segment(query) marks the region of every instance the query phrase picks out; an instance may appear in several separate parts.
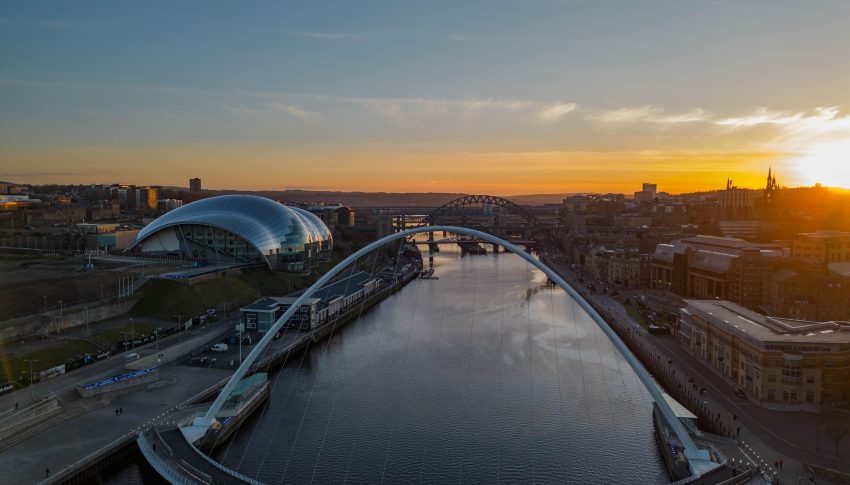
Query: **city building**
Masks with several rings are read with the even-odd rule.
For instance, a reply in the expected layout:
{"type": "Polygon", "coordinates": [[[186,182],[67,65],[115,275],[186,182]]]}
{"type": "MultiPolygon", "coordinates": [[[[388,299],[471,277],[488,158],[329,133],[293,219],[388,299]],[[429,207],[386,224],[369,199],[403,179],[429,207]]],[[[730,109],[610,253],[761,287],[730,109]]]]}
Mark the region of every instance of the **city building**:
{"type": "Polygon", "coordinates": [[[767,402],[780,402],[789,404],[843,402],[850,400],[850,322],[844,321],[815,322],[765,316],[728,301],[704,300],[686,300],[687,306],[681,310],[677,337],[686,348],[756,399],[767,402]]]}
{"type": "Polygon", "coordinates": [[[157,203],[159,192],[158,187],[152,187],[142,187],[140,190],[140,205],[143,209],[148,210],[153,210],[157,208],[157,203]]]}
{"type": "Polygon", "coordinates": [[[590,253],[590,257],[585,259],[589,271],[588,275],[592,281],[623,286],[636,289],[642,285],[648,274],[648,263],[636,249],[630,248],[618,248],[610,249],[600,246],[593,249],[590,253]]]}
{"type": "Polygon", "coordinates": [[[189,180],[189,191],[192,192],[200,192],[202,189],[201,183],[201,179],[199,178],[192,178],[190,179],[189,180]]]}
{"type": "Polygon", "coordinates": [[[790,257],[790,249],[774,244],[757,244],[734,238],[701,235],[658,245],[652,258],[650,274],[651,288],[670,291],[684,297],[702,299],[711,298],[730,299],[755,309],[762,300],[762,289],[764,278],[780,259],[790,257]]]}
{"type": "Polygon", "coordinates": [[[163,214],[177,208],[182,207],[184,201],[177,199],[160,199],[156,201],[156,208],[159,213],[163,214]]]}
{"type": "Polygon", "coordinates": [[[771,315],[813,321],[850,319],[850,263],[832,263],[828,265],[810,260],[795,260],[790,264],[786,264],[772,272],[766,280],[763,311],[771,315]]]}
{"type": "Polygon", "coordinates": [[[317,205],[305,206],[304,209],[316,215],[330,227],[338,225],[348,227],[353,227],[355,222],[355,212],[352,208],[339,204],[331,204],[327,205],[323,203],[317,205]]]}
{"type": "Polygon", "coordinates": [[[643,183],[642,187],[642,191],[634,193],[634,200],[638,202],[652,202],[656,198],[657,194],[657,184],[647,183],[643,183]]]}
{"type": "Polygon", "coordinates": [[[823,263],[846,262],[850,262],[850,232],[832,231],[821,230],[816,232],[802,233],[798,234],[792,243],[792,255],[797,258],[805,258],[819,261],[823,263]]]}
{"type": "MultiPolygon", "coordinates": [[[[362,271],[321,288],[298,309],[287,321],[287,325],[303,330],[308,330],[318,327],[343,312],[356,305],[379,289],[382,280],[364,271],[362,271]]],[[[247,330],[255,330],[261,333],[267,332],[277,319],[292,306],[298,298],[298,294],[282,297],[264,297],[247,306],[240,309],[242,322],[247,330]]]]}
{"type": "Polygon", "coordinates": [[[311,264],[329,255],[332,247],[332,237],[329,229],[318,217],[302,209],[285,206],[268,198],[246,195],[227,195],[199,200],[175,209],[158,218],[139,232],[129,251],[174,256],[219,263],[266,263],[271,269],[299,272],[307,270],[311,264]]]}
{"type": "Polygon", "coordinates": [[[755,203],[757,191],[749,189],[741,189],[734,186],[731,179],[729,179],[725,190],[718,191],[718,203],[719,207],[718,220],[718,227],[722,236],[749,239],[754,239],[758,235],[759,225],[755,203]]]}

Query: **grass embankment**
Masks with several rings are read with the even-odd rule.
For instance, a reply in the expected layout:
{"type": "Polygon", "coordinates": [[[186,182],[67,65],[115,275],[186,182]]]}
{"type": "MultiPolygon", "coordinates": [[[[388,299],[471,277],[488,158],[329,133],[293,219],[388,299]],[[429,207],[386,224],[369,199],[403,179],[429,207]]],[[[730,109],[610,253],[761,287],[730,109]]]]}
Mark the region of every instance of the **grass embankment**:
{"type": "Polygon", "coordinates": [[[642,312],[635,306],[631,303],[623,304],[628,314],[643,327],[647,327],[648,325],[644,316],[642,312]]]}
{"type": "Polygon", "coordinates": [[[132,331],[137,335],[148,334],[154,331],[150,324],[137,323],[133,325],[129,322],[123,325],[99,332],[93,334],[91,339],[70,339],[58,340],[54,338],[49,346],[9,358],[4,356],[0,365],[0,383],[8,382],[25,377],[29,370],[29,360],[33,360],[33,369],[34,373],[64,364],[84,354],[97,352],[99,348],[95,342],[108,342],[113,345],[132,331]]]}
{"type": "Polygon", "coordinates": [[[173,321],[177,315],[183,320],[202,313],[209,308],[215,308],[220,312],[226,308],[230,313],[262,296],[280,296],[306,288],[316,281],[318,277],[343,259],[346,251],[351,251],[346,247],[334,251],[330,260],[319,265],[306,275],[291,274],[283,272],[271,271],[265,268],[249,268],[238,274],[222,275],[213,279],[199,282],[191,286],[169,280],[155,279],[145,284],[141,291],[141,298],[128,314],[135,316],[148,316],[173,321]]]}

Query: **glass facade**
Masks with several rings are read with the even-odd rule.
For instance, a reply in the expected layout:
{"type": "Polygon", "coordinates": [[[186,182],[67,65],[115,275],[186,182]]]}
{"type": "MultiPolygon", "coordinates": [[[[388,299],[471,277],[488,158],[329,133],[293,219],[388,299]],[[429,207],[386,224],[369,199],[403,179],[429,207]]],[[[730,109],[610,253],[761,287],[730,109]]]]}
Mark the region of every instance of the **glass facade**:
{"type": "Polygon", "coordinates": [[[160,217],[139,232],[130,250],[153,252],[179,253],[187,258],[198,258],[209,261],[266,262],[270,268],[291,271],[302,271],[317,257],[332,250],[332,237],[330,231],[318,217],[301,209],[286,206],[266,198],[246,195],[229,195],[203,199],[176,209],[160,217]]]}

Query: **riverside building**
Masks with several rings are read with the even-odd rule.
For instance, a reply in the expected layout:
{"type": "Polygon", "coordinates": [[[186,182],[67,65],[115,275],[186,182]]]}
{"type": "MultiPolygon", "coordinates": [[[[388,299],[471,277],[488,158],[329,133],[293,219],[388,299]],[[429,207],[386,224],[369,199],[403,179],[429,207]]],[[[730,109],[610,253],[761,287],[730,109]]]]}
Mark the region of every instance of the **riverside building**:
{"type": "Polygon", "coordinates": [[[677,337],[685,348],[759,401],[801,405],[807,403],[838,403],[850,401],[850,322],[816,322],[764,316],[729,301],[717,300],[686,300],[687,307],[681,309],[677,337]]]}

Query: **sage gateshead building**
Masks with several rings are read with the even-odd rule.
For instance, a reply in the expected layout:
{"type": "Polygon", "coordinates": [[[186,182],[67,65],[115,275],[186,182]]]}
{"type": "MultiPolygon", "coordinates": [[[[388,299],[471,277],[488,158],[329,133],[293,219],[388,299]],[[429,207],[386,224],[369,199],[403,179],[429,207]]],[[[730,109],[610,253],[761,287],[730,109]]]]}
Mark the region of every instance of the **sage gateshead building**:
{"type": "Polygon", "coordinates": [[[263,197],[247,195],[224,195],[200,200],[175,209],[159,217],[140,231],[127,251],[174,257],[178,257],[221,264],[264,263],[271,269],[293,272],[305,271],[313,263],[328,256],[332,248],[332,235],[327,226],[316,215],[296,207],[291,207],[263,197]]]}

